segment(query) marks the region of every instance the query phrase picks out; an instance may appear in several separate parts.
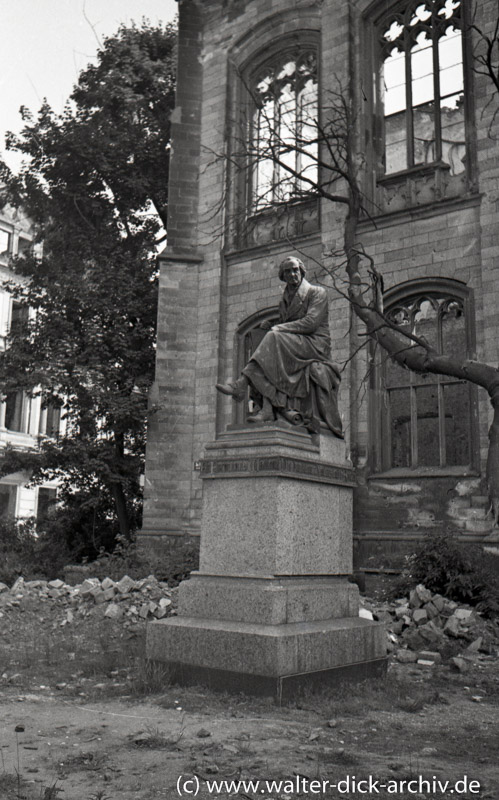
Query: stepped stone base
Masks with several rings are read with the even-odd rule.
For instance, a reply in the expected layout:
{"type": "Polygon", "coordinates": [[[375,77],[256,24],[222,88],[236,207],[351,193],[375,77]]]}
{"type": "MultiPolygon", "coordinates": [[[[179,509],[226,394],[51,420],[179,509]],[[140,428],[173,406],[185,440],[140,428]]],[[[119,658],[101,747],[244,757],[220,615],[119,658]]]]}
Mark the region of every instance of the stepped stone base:
{"type": "Polygon", "coordinates": [[[221,576],[193,573],[188,581],[184,581],[179,588],[179,615],[266,625],[281,625],[290,623],[307,622],[337,618],[358,616],[359,600],[357,586],[338,576],[278,577],[221,576]]]}
{"type": "Polygon", "coordinates": [[[148,626],[147,650],[150,659],[169,662],[172,680],[185,685],[200,683],[214,689],[241,691],[274,696],[280,702],[300,689],[336,684],[341,680],[359,680],[382,674],[386,667],[384,625],[358,618],[347,618],[281,625],[265,625],[219,620],[182,617],[159,621],[148,626]]]}

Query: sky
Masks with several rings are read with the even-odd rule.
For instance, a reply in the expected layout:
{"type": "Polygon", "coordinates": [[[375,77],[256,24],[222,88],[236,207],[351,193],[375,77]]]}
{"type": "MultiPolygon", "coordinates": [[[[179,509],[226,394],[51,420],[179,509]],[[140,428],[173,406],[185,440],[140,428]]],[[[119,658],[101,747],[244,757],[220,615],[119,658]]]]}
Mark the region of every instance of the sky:
{"type": "Polygon", "coordinates": [[[95,60],[96,52],[104,36],[114,34],[121,23],[140,22],[144,16],[153,24],[171,21],[175,18],[177,7],[175,0],[0,0],[0,154],[14,171],[19,163],[19,157],[4,150],[4,135],[7,130],[18,132],[23,125],[18,111],[22,104],[36,113],[45,97],[57,113],[62,110],[80,71],[95,60]]]}

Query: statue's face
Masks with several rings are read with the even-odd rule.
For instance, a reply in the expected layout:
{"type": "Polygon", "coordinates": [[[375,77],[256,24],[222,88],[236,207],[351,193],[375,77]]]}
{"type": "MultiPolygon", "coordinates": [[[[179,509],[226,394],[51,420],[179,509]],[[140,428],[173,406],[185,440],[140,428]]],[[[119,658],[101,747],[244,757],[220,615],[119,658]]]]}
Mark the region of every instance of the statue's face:
{"type": "Polygon", "coordinates": [[[291,287],[295,288],[299,286],[302,280],[302,273],[299,265],[296,263],[290,261],[288,265],[284,269],[282,273],[282,277],[283,281],[291,287]]]}

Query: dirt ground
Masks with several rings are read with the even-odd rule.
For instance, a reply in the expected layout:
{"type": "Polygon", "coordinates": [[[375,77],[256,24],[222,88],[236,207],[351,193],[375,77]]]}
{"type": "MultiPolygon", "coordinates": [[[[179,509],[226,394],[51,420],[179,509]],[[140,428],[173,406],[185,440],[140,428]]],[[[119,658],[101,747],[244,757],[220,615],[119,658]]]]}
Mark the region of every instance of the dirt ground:
{"type": "Polygon", "coordinates": [[[33,800],[156,800],[185,796],[264,799],[393,797],[398,798],[499,798],[499,670],[497,657],[482,655],[462,674],[448,667],[390,663],[386,682],[367,683],[320,694],[305,695],[290,706],[278,708],[271,700],[232,695],[215,695],[200,687],[184,689],[168,685],[167,672],[144,661],[145,622],[129,626],[104,617],[100,608],[76,625],[63,624],[27,601],[0,620],[0,800],[23,798],[33,800]],[[207,781],[236,780],[284,780],[280,787],[237,785],[209,788],[207,781]],[[434,784],[402,783],[421,777],[434,784]],[[357,784],[370,776],[380,783],[357,784]],[[444,791],[435,782],[451,781],[444,791]],[[337,785],[324,787],[323,780],[337,785]]]}

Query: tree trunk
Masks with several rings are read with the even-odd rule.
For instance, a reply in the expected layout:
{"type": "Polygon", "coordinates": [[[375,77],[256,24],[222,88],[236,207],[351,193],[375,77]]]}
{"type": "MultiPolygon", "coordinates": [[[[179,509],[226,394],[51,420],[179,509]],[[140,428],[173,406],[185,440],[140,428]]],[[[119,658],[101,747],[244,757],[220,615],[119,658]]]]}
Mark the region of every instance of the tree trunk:
{"type": "Polygon", "coordinates": [[[489,393],[494,411],[493,420],[489,430],[489,443],[486,472],[487,487],[490,504],[490,510],[493,515],[496,525],[499,521],[499,385],[497,384],[489,393]]]}
{"type": "MultiPolygon", "coordinates": [[[[129,541],[131,537],[130,524],[126,500],[122,482],[118,480],[111,481],[111,489],[115,504],[116,512],[120,530],[120,534],[129,541]]],[[[115,447],[118,464],[124,459],[124,439],[122,434],[115,434],[115,447]]]]}
{"type": "Polygon", "coordinates": [[[131,537],[129,520],[125,495],[121,483],[117,482],[113,482],[111,485],[111,491],[114,499],[117,517],[118,519],[120,534],[129,541],[131,537]]]}

